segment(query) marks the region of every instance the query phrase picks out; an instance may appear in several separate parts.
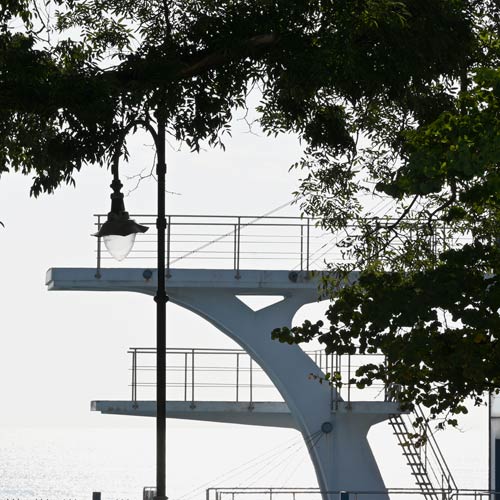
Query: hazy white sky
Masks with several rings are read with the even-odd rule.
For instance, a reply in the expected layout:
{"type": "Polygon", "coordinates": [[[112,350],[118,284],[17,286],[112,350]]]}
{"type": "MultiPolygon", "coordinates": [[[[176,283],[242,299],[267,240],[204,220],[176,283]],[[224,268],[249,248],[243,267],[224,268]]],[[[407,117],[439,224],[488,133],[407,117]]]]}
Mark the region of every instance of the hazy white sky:
{"type": "MultiPolygon", "coordinates": [[[[126,352],[129,346],[155,346],[155,308],[151,297],[130,293],[46,292],[45,271],[51,267],[90,267],[94,265],[93,213],[109,211],[110,172],[90,166],[76,176],[77,187],[62,187],[54,195],[28,198],[30,179],[15,174],[3,176],[0,182],[0,217],[6,228],[0,228],[1,310],[0,391],[0,427],[103,427],[111,430],[120,427],[142,428],[153,454],[154,420],[108,416],[89,412],[89,401],[103,399],[125,399],[129,397],[129,358],[126,352]]],[[[245,133],[245,124],[239,122],[225,152],[213,151],[198,154],[168,150],[168,189],[180,194],[167,196],[167,212],[179,214],[230,214],[253,215],[263,214],[291,200],[300,173],[287,171],[300,154],[299,142],[292,136],[277,139],[245,133]]],[[[294,431],[169,421],[169,481],[185,482],[193,469],[202,471],[197,479],[202,482],[298,434],[294,431]]],[[[450,430],[442,439],[451,465],[460,468],[459,485],[481,487],[486,465],[486,415],[483,409],[464,421],[465,434],[450,430]]],[[[168,345],[172,347],[233,347],[233,343],[200,318],[173,305],[168,305],[168,345]]],[[[371,435],[389,486],[404,486],[409,477],[397,452],[396,443],[386,427],[378,426],[371,435]]],[[[138,135],[130,140],[131,159],[129,165],[121,165],[122,178],[150,167],[153,158],[148,136],[138,135]]],[[[156,185],[148,179],[125,200],[130,213],[155,213],[156,185]]],[[[291,480],[294,485],[315,485],[313,472],[307,458],[301,458],[300,467],[291,480]]],[[[297,206],[282,210],[281,215],[299,215],[297,206]]],[[[318,312],[317,306],[310,306],[309,311],[318,312]]]]}

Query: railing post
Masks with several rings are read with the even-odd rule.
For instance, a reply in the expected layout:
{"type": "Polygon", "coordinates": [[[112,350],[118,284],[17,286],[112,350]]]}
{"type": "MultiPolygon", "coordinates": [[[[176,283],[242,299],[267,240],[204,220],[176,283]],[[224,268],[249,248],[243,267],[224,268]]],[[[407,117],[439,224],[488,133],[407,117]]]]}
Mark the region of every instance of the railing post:
{"type": "MultiPolygon", "coordinates": [[[[336,385],[336,387],[335,409],[339,408],[338,407],[338,404],[340,400],[341,396],[341,385],[336,385]]],[[[341,374],[341,357],[338,353],[335,356],[335,365],[336,363],[335,371],[341,374]]]]}
{"type": "Polygon", "coordinates": [[[195,394],[194,396],[195,390],[195,349],[192,349],[191,352],[191,365],[192,363],[191,370],[191,408],[195,408],[195,402],[194,404],[195,398],[195,394]]]}
{"type": "Polygon", "coordinates": [[[186,351],[184,354],[184,381],[184,401],[187,401],[188,387],[188,354],[186,351]]]}
{"type": "Polygon", "coordinates": [[[330,382],[330,409],[333,410],[334,408],[334,384],[332,380],[330,382]]]}
{"type": "Polygon", "coordinates": [[[170,260],[171,238],[171,216],[168,216],[167,225],[167,235],[166,256],[166,274],[167,278],[171,278],[170,267],[170,260]]]}
{"type": "MultiPolygon", "coordinates": [[[[388,391],[388,385],[386,382],[384,385],[384,401],[389,401],[388,396],[389,396],[388,391]]],[[[388,356],[384,355],[384,367],[387,367],[387,357],[388,356]]]]}
{"type": "Polygon", "coordinates": [[[350,381],[351,363],[351,354],[348,354],[348,374],[347,378],[348,396],[348,404],[350,404],[351,400],[351,385],[350,381]]]}
{"type": "Polygon", "coordinates": [[[238,220],[237,224],[236,253],[236,272],[235,277],[236,279],[240,279],[240,263],[241,241],[241,216],[236,219],[238,220]]]}
{"type": "Polygon", "coordinates": [[[238,353],[236,353],[236,402],[240,401],[239,400],[239,364],[240,354],[238,353]]]}
{"type": "Polygon", "coordinates": [[[249,375],[250,379],[249,380],[250,398],[249,409],[252,410],[253,408],[253,361],[251,357],[250,358],[250,366],[249,375]]]}
{"type": "Polygon", "coordinates": [[[137,350],[133,348],[132,355],[132,402],[136,403],[137,397],[137,350]]]}
{"type": "MultiPolygon", "coordinates": [[[[101,277],[101,246],[102,242],[100,237],[98,237],[97,240],[97,258],[96,269],[95,278],[100,279],[101,277]]],[[[100,230],[101,224],[101,217],[102,216],[98,215],[97,230],[98,231],[100,230]]]]}
{"type": "Polygon", "coordinates": [[[300,229],[300,270],[303,271],[304,254],[303,256],[304,251],[303,246],[304,248],[304,236],[303,232],[304,227],[303,224],[301,224],[300,229]]]}
{"type": "Polygon", "coordinates": [[[432,246],[432,250],[434,255],[437,256],[438,254],[438,228],[436,223],[433,224],[433,228],[432,239],[433,237],[432,246]]]}
{"type": "Polygon", "coordinates": [[[234,236],[233,241],[234,239],[233,246],[233,267],[236,273],[237,265],[237,224],[234,224],[233,234],[234,236]]]}
{"type": "Polygon", "coordinates": [[[311,219],[307,218],[307,230],[306,249],[306,259],[307,257],[306,264],[306,270],[309,271],[310,259],[310,220],[311,219]]]}

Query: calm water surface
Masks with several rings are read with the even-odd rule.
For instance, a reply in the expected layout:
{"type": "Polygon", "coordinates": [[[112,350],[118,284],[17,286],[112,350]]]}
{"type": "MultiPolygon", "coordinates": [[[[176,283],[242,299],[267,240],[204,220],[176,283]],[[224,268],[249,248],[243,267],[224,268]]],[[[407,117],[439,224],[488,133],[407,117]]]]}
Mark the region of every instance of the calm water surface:
{"type": "Polygon", "coordinates": [[[101,491],[104,498],[111,500],[126,499],[140,499],[143,486],[154,484],[153,447],[149,440],[154,438],[153,433],[140,429],[77,429],[63,428],[17,429],[0,429],[0,499],[18,498],[23,499],[40,498],[53,500],[72,499],[90,499],[93,491],[101,491]]]}
{"type": "MultiPolygon", "coordinates": [[[[141,500],[143,487],[155,484],[155,433],[152,427],[144,428],[0,428],[0,500],[91,500],[93,491],[101,491],[103,500],[141,500]]],[[[208,429],[193,429],[168,433],[167,487],[170,500],[204,500],[206,486],[276,486],[280,487],[315,486],[314,473],[305,449],[298,434],[269,429],[256,430],[246,441],[242,438],[251,431],[244,432],[237,426],[231,430],[216,426],[208,429]],[[269,448],[271,460],[259,460],[258,455],[269,448]],[[272,451],[272,447],[280,447],[284,452],[276,454],[272,451]],[[241,471],[220,477],[236,467],[241,471]],[[257,440],[263,444],[256,448],[257,440]],[[244,463],[253,460],[250,466],[244,463]]],[[[483,434],[477,432],[462,434],[455,432],[442,449],[461,488],[484,488],[486,484],[487,451],[483,434]],[[469,442],[461,442],[466,435],[469,442]]],[[[387,485],[395,487],[411,486],[412,479],[402,459],[394,438],[385,431],[375,435],[373,444],[387,485]],[[389,455],[389,443],[393,443],[393,454],[389,455]]]]}

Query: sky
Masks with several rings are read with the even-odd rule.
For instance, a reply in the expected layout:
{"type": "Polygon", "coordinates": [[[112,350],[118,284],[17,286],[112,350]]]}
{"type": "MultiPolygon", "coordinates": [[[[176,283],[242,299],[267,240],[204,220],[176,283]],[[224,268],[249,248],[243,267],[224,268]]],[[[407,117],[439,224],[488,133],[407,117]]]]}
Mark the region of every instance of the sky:
{"type": "MultiPolygon", "coordinates": [[[[2,349],[2,369],[11,374],[17,373],[18,384],[9,384],[5,389],[12,392],[12,397],[23,389],[41,402],[46,398],[42,387],[64,391],[66,400],[81,400],[80,389],[93,392],[92,398],[109,397],[123,385],[123,373],[114,369],[121,356],[128,362],[125,349],[134,344],[153,345],[155,326],[154,305],[151,298],[135,294],[47,292],[45,285],[45,272],[52,267],[91,267],[95,265],[94,213],[106,213],[109,209],[110,171],[91,166],[76,175],[76,187],[63,186],[52,195],[41,195],[37,200],[29,197],[30,179],[14,174],[3,176],[0,183],[0,219],[6,226],[0,233],[2,258],[2,316],[7,326],[3,336],[8,339],[9,349],[2,349]],[[108,373],[104,380],[98,369],[100,363],[107,364],[108,373]],[[90,382],[95,378],[99,382],[98,395],[90,382]],[[35,379],[23,375],[29,371],[38,375],[35,379]],[[58,364],[49,362],[55,354],[58,358],[58,364]],[[74,386],[71,395],[65,386],[74,386]],[[44,383],[38,389],[32,386],[44,383]]],[[[272,141],[241,133],[228,147],[226,153],[215,151],[197,154],[168,150],[167,189],[179,194],[167,196],[167,212],[175,214],[225,214],[252,215],[264,213],[291,200],[291,193],[297,186],[296,175],[288,173],[288,168],[299,151],[299,145],[291,138],[283,140],[277,149],[272,141]]],[[[189,346],[191,342],[212,344],[198,331],[206,326],[193,315],[169,305],[176,312],[169,315],[169,346],[189,346]]],[[[143,136],[130,139],[131,163],[121,165],[121,175],[125,185],[124,191],[134,187],[135,181],[127,181],[126,177],[149,168],[153,161],[149,137],[143,136]]],[[[155,214],[156,183],[149,178],[125,199],[129,213],[155,214]]],[[[48,423],[63,417],[59,408],[40,408],[39,420],[48,423]]],[[[19,400],[3,418],[20,423],[17,411],[32,405],[19,400]]],[[[298,215],[298,208],[291,207],[279,213],[298,215]]],[[[224,336],[219,335],[213,340],[227,345],[224,336]]],[[[31,417],[25,412],[26,423],[31,423],[31,417]]],[[[68,406],[67,417],[75,411],[68,406]]],[[[134,263],[124,262],[129,268],[134,263]]]]}
{"type": "MultiPolygon", "coordinates": [[[[0,351],[0,430],[13,437],[19,428],[42,429],[105,429],[102,446],[120,446],[112,436],[115,429],[129,429],[149,442],[146,453],[153,453],[154,419],[112,416],[90,412],[90,400],[125,399],[129,397],[129,357],[126,350],[132,346],[155,346],[155,307],[151,297],[129,293],[47,292],[44,273],[51,267],[93,267],[95,262],[94,214],[109,211],[110,171],[90,165],[76,175],[76,187],[63,186],[54,195],[41,195],[37,200],[29,197],[30,179],[17,174],[4,175],[0,181],[0,219],[6,226],[0,229],[0,299],[2,347],[0,351]]],[[[250,134],[244,121],[236,121],[232,138],[226,142],[226,151],[204,151],[198,154],[168,145],[167,189],[175,193],[167,195],[167,213],[179,214],[261,215],[287,203],[296,189],[301,172],[289,171],[289,166],[300,156],[301,146],[295,137],[268,138],[258,132],[250,134]]],[[[243,463],[271,447],[298,437],[293,430],[175,421],[168,421],[169,479],[180,492],[179,483],[193,483],[192,470],[202,471],[195,479],[201,483],[238,463],[243,463]]],[[[484,407],[463,420],[462,428],[439,436],[450,463],[459,473],[462,486],[484,487],[486,460],[486,415],[484,407]]],[[[129,140],[130,162],[120,167],[126,191],[133,190],[124,201],[130,213],[155,213],[156,187],[154,179],[146,179],[134,190],[135,179],[125,180],[152,166],[151,139],[139,133],[129,140]]],[[[234,343],[203,320],[170,303],[167,312],[167,343],[169,347],[235,347],[234,343]]],[[[402,468],[394,440],[385,427],[377,426],[370,434],[383,474],[392,486],[401,486],[402,468]]],[[[294,479],[297,486],[315,486],[312,468],[302,447],[294,479]]],[[[296,321],[321,314],[322,307],[314,304],[298,312],[296,321]]],[[[299,215],[299,207],[295,205],[280,210],[279,215],[299,215]]]]}

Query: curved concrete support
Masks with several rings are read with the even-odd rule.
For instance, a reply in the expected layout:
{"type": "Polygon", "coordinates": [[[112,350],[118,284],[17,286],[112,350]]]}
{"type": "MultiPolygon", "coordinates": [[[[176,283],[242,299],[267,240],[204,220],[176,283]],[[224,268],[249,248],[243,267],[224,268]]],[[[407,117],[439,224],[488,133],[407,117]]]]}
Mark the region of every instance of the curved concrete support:
{"type": "Polygon", "coordinates": [[[331,413],[331,390],[327,384],[321,384],[309,377],[311,373],[316,374],[320,373],[319,367],[296,345],[283,345],[271,339],[271,331],[278,326],[290,326],[294,315],[301,306],[311,301],[309,295],[298,293],[291,294],[281,302],[255,312],[243,304],[229,291],[215,290],[205,291],[184,289],[173,291],[170,296],[172,301],[202,316],[242,346],[263,369],[281,393],[303,435],[316,471],[321,491],[384,491],[385,486],[367,439],[367,434],[371,425],[385,419],[389,415],[368,415],[349,412],[331,413]],[[325,433],[320,429],[325,422],[333,423],[333,432],[325,433]]]}
{"type": "MultiPolygon", "coordinates": [[[[317,300],[317,284],[304,273],[295,281],[288,280],[288,273],[281,271],[243,271],[240,278],[235,280],[233,271],[174,270],[166,285],[171,301],[200,315],[230,337],[249,353],[267,374],[280,392],[289,408],[297,427],[304,437],[317,474],[319,486],[322,491],[385,491],[385,486],[367,440],[367,433],[371,425],[388,418],[389,414],[373,414],[354,411],[342,403],[337,411],[331,411],[331,389],[308,376],[312,373],[321,375],[320,368],[296,345],[284,345],[271,339],[271,332],[275,327],[290,326],[294,315],[301,306],[317,300]],[[255,312],[235,297],[242,293],[260,295],[264,294],[283,295],[284,300],[255,312]],[[331,430],[324,423],[331,423],[331,430]]],[[[112,290],[133,291],[153,295],[155,288],[154,277],[146,282],[139,270],[101,270],[101,279],[97,280],[90,274],[94,270],[77,270],[72,280],[70,270],[55,269],[48,272],[48,289],[99,290],[112,290]]],[[[388,497],[378,494],[377,499],[388,497]]]]}

